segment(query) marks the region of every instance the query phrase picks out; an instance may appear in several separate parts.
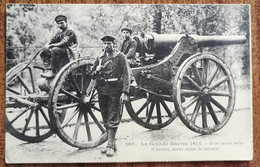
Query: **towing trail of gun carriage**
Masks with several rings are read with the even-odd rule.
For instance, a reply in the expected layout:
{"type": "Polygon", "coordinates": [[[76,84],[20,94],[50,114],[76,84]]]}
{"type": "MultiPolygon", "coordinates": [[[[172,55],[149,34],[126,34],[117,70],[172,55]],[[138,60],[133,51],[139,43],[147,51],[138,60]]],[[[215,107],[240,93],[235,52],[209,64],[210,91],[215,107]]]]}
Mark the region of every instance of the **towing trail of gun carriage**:
{"type": "MultiPolygon", "coordinates": [[[[190,129],[195,132],[202,134],[210,134],[219,130],[227,123],[232,114],[235,103],[235,83],[229,68],[219,57],[208,53],[203,53],[199,52],[199,47],[206,47],[230,45],[240,45],[246,43],[247,39],[243,36],[209,36],[162,34],[147,33],[144,37],[134,37],[138,44],[137,51],[140,55],[149,54],[154,55],[149,58],[141,59],[142,66],[133,68],[132,70],[138,86],[130,88],[129,100],[125,103],[125,107],[130,116],[135,122],[143,127],[150,129],[160,129],[170,124],[178,116],[183,123],[190,129]]],[[[107,140],[107,134],[102,122],[102,119],[97,100],[97,91],[90,86],[92,77],[90,70],[94,60],[93,58],[85,57],[74,60],[69,63],[61,69],[54,79],[42,79],[39,74],[45,70],[42,64],[36,63],[36,58],[43,50],[39,50],[35,55],[31,61],[19,64],[8,71],[6,75],[6,128],[9,133],[19,139],[30,142],[40,142],[56,133],[63,141],[72,146],[80,148],[92,148],[102,144],[107,140]]]]}

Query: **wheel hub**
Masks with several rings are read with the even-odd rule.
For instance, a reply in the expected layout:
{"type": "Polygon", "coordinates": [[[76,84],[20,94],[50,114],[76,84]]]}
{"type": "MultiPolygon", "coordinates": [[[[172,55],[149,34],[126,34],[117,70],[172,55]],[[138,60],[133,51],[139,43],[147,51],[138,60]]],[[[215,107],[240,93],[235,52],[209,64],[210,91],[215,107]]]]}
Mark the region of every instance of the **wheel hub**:
{"type": "Polygon", "coordinates": [[[89,96],[84,95],[81,99],[80,102],[80,106],[83,107],[89,107],[91,104],[91,97],[89,96]]]}
{"type": "Polygon", "coordinates": [[[210,94],[210,88],[207,86],[203,86],[200,91],[201,93],[201,97],[204,98],[208,98],[210,94]]]}

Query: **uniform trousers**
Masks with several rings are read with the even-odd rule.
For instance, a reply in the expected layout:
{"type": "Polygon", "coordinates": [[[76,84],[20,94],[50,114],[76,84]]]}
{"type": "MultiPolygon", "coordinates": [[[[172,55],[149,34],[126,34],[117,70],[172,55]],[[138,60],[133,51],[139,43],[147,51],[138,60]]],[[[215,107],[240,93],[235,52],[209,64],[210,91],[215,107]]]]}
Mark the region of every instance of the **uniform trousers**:
{"type": "Polygon", "coordinates": [[[66,48],[56,47],[51,47],[53,48],[44,50],[42,54],[41,53],[41,57],[46,68],[46,69],[51,70],[52,70],[54,74],[58,73],[58,71],[70,61],[68,57],[66,48]]]}
{"type": "Polygon", "coordinates": [[[98,95],[99,104],[102,116],[104,123],[105,128],[110,129],[117,129],[119,125],[120,121],[120,113],[119,109],[120,105],[120,98],[121,94],[104,95],[100,93],[98,95]]]}

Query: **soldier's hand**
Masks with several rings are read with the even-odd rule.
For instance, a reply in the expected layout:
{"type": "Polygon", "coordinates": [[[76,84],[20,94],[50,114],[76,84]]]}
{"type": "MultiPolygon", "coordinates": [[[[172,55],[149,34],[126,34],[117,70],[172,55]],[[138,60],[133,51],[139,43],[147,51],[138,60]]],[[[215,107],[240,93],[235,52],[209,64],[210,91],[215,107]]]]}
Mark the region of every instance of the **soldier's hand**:
{"type": "Polygon", "coordinates": [[[127,101],[128,97],[126,93],[123,92],[121,95],[120,100],[120,102],[123,102],[127,101]]]}
{"type": "Polygon", "coordinates": [[[96,71],[101,71],[103,67],[102,65],[98,65],[96,68],[96,71]]]}

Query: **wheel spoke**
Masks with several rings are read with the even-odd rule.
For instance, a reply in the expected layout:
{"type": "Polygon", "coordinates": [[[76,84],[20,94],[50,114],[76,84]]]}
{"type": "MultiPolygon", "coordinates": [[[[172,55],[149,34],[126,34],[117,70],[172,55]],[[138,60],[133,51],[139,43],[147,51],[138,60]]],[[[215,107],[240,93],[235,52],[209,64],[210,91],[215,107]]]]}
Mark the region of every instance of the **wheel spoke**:
{"type": "Polygon", "coordinates": [[[90,109],[88,112],[96,124],[102,132],[103,133],[107,132],[106,131],[102,126],[94,114],[90,109]]]}
{"type": "Polygon", "coordinates": [[[92,96],[95,96],[97,93],[94,91],[92,90],[95,88],[96,84],[96,80],[95,79],[91,79],[89,85],[88,83],[88,88],[87,86],[85,93],[86,91],[85,95],[89,96],[92,92],[92,96]]]}
{"type": "Polygon", "coordinates": [[[187,79],[189,79],[187,80],[191,82],[189,83],[192,83],[199,91],[201,87],[192,79],[186,74],[183,76],[187,79]]]}
{"type": "Polygon", "coordinates": [[[48,119],[41,106],[40,105],[39,109],[45,120],[49,126],[50,128],[50,121],[48,119]]]}
{"type": "Polygon", "coordinates": [[[194,109],[193,113],[191,117],[191,123],[195,125],[195,122],[198,115],[201,104],[201,100],[198,100],[194,109]]]}
{"type": "Polygon", "coordinates": [[[186,110],[188,108],[194,103],[198,100],[199,96],[195,96],[197,97],[193,97],[191,100],[184,104],[183,109],[186,110]]]}
{"type": "Polygon", "coordinates": [[[32,108],[28,118],[27,117],[26,122],[22,132],[22,134],[25,134],[25,132],[27,129],[30,121],[34,112],[32,108]]]}
{"type": "Polygon", "coordinates": [[[75,127],[73,135],[74,140],[75,139],[77,139],[78,134],[81,122],[83,114],[83,112],[81,111],[79,111],[78,117],[75,127]]]}
{"type": "Polygon", "coordinates": [[[88,116],[88,112],[84,112],[85,125],[88,139],[88,141],[92,141],[93,140],[92,137],[90,129],[88,116]]]}
{"type": "Polygon", "coordinates": [[[211,91],[209,94],[212,96],[224,96],[231,97],[232,95],[230,91],[230,93],[228,92],[219,92],[211,91]]]}
{"type": "Polygon", "coordinates": [[[32,108],[30,107],[27,108],[19,114],[11,121],[10,120],[11,125],[13,123],[20,117],[30,109],[32,108]]]}
{"type": "Polygon", "coordinates": [[[196,96],[200,94],[200,91],[194,90],[189,90],[181,89],[180,94],[186,96],[196,96]]]}
{"type": "Polygon", "coordinates": [[[205,102],[202,102],[202,124],[203,128],[208,128],[207,119],[206,107],[205,102]]]}
{"type": "Polygon", "coordinates": [[[202,79],[202,80],[205,85],[208,85],[207,81],[208,75],[207,76],[208,68],[209,60],[208,59],[204,59],[203,64],[202,79]]]}
{"type": "Polygon", "coordinates": [[[172,113],[164,101],[160,101],[165,110],[170,118],[172,117],[172,113]]]}
{"type": "Polygon", "coordinates": [[[214,83],[211,87],[212,91],[214,89],[223,83],[229,80],[228,76],[225,76],[221,78],[218,82],[214,83]]]}
{"type": "Polygon", "coordinates": [[[77,107],[73,112],[66,120],[66,121],[63,122],[61,126],[63,128],[73,119],[71,118],[75,118],[74,117],[77,113],[78,111],[79,113],[79,108],[77,107]]]}
{"type": "Polygon", "coordinates": [[[202,79],[199,73],[198,69],[195,64],[192,64],[192,69],[194,73],[194,74],[199,81],[199,83],[202,87],[203,84],[202,79]]]}
{"type": "Polygon", "coordinates": [[[15,94],[20,95],[21,93],[9,87],[6,88],[6,89],[11,92],[15,94]]]}
{"type": "Polygon", "coordinates": [[[93,105],[90,106],[90,107],[95,110],[98,111],[100,111],[100,109],[93,105]]]}
{"type": "Polygon", "coordinates": [[[146,123],[149,124],[153,111],[155,104],[153,101],[151,104],[151,106],[149,110],[148,115],[146,119],[146,123]]]}
{"type": "Polygon", "coordinates": [[[76,81],[75,80],[75,79],[71,73],[69,74],[69,78],[72,84],[75,89],[75,91],[76,91],[78,96],[82,95],[81,94],[80,88],[79,87],[76,81]]]}
{"type": "MultiPolygon", "coordinates": [[[[91,92],[90,100],[88,100],[94,102],[94,100],[92,100],[96,98],[94,97],[97,97],[97,91],[93,90],[91,90],[92,94],[91,92]]],[[[89,85],[87,89],[91,87],[89,85]]],[[[85,96],[87,95],[89,94],[85,94],[85,96]]],[[[88,93],[87,90],[86,93],[88,93]]],[[[91,79],[91,81],[92,81],[92,80],[91,79]]],[[[92,89],[93,89],[93,88],[92,87],[92,89]]]]}
{"type": "Polygon", "coordinates": [[[96,91],[94,91],[93,96],[94,97],[98,95],[98,92],[96,91]]]}
{"type": "Polygon", "coordinates": [[[158,124],[162,124],[161,114],[160,103],[158,102],[156,102],[157,118],[158,119],[157,122],[158,124]]]}
{"type": "Polygon", "coordinates": [[[83,66],[82,69],[82,94],[85,95],[86,93],[86,85],[87,87],[86,82],[86,66],[83,66]]]}
{"type": "Polygon", "coordinates": [[[74,99],[79,102],[81,100],[79,99],[81,98],[77,97],[69,92],[63,89],[61,89],[61,93],[63,93],[68,96],[74,99]]]}
{"type": "Polygon", "coordinates": [[[210,101],[222,111],[226,114],[227,112],[226,108],[222,106],[219,102],[217,102],[214,98],[210,97],[210,101]]]}
{"type": "Polygon", "coordinates": [[[138,116],[144,109],[145,108],[147,107],[150,101],[149,100],[148,98],[147,100],[136,113],[136,116],[138,116]]]}
{"type": "Polygon", "coordinates": [[[61,110],[71,108],[78,106],[79,103],[72,103],[70,104],[66,104],[61,106],[57,106],[57,110],[61,110]]]}
{"type": "Polygon", "coordinates": [[[208,78],[208,85],[212,85],[211,84],[214,79],[216,75],[219,71],[219,68],[217,64],[216,67],[214,71],[212,71],[208,78]]]}
{"type": "Polygon", "coordinates": [[[35,119],[36,123],[35,121],[36,127],[36,136],[40,136],[40,132],[39,121],[39,115],[38,111],[40,110],[36,109],[35,112],[35,119]]]}
{"type": "Polygon", "coordinates": [[[33,72],[32,67],[27,68],[29,69],[30,76],[31,80],[32,88],[33,88],[33,92],[36,92],[36,88],[34,80],[34,76],[33,72]]]}
{"type": "Polygon", "coordinates": [[[217,125],[220,123],[214,111],[210,102],[207,102],[206,104],[209,111],[216,126],[217,125]]]}
{"type": "Polygon", "coordinates": [[[26,90],[30,95],[32,92],[33,91],[29,90],[29,89],[23,80],[20,76],[17,77],[18,79],[26,90]]]}

